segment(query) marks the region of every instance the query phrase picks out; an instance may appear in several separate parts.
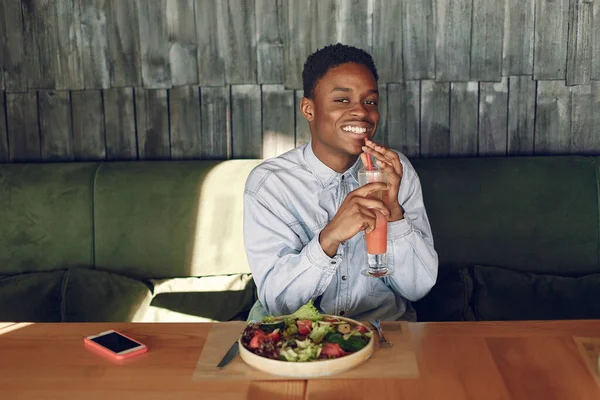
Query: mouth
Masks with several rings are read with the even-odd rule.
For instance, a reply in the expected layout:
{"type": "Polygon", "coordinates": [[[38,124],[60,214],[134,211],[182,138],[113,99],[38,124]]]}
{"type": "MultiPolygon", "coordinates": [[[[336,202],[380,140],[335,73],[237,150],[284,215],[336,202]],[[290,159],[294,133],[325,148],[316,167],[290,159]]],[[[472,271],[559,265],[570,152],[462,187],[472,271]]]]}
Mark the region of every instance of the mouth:
{"type": "Polygon", "coordinates": [[[351,124],[345,125],[341,128],[344,133],[350,134],[359,138],[364,138],[369,136],[372,130],[372,127],[363,123],[358,124],[351,124]]]}

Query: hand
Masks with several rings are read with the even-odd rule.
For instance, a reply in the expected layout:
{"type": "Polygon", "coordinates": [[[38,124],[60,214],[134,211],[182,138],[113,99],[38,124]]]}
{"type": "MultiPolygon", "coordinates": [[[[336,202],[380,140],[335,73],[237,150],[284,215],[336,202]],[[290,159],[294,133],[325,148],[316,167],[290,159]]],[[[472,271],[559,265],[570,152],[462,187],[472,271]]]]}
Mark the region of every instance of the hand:
{"type": "Polygon", "coordinates": [[[364,230],[369,234],[375,227],[376,216],[375,210],[381,212],[388,220],[391,214],[384,201],[374,198],[367,197],[372,193],[376,191],[388,191],[389,186],[382,182],[373,182],[363,186],[349,193],[342,204],[334,217],[323,229],[320,234],[319,241],[325,253],[331,257],[336,254],[339,244],[355,236],[359,231],[364,230]]]}
{"type": "Polygon", "coordinates": [[[387,192],[387,196],[385,199],[391,214],[389,221],[391,222],[404,219],[404,212],[398,201],[398,195],[403,173],[403,168],[397,153],[387,148],[367,139],[363,148],[364,153],[360,155],[364,165],[366,165],[366,160],[367,154],[373,155],[377,161],[378,166],[387,173],[388,181],[390,188],[387,192]]]}

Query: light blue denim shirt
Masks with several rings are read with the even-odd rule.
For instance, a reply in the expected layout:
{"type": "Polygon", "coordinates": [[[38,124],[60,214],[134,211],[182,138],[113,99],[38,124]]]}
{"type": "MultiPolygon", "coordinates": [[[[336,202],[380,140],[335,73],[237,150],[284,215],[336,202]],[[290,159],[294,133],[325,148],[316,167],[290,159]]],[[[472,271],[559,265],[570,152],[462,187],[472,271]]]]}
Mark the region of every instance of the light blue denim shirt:
{"type": "Polygon", "coordinates": [[[423,201],[420,181],[416,172],[406,157],[399,153],[403,167],[403,175],[399,193],[399,202],[405,211],[405,219],[389,223],[387,263],[395,269],[393,277],[367,278],[359,272],[367,266],[365,238],[362,231],[339,246],[337,253],[332,259],[323,250],[319,241],[319,233],[334,216],[347,194],[359,187],[357,173],[361,166],[360,159],[342,175],[328,167],[317,158],[309,142],[275,158],[266,160],[251,172],[246,182],[244,198],[244,238],[247,257],[258,291],[258,298],[264,314],[280,315],[290,313],[312,299],[322,312],[363,320],[373,319],[392,320],[404,319],[409,305],[408,301],[416,301],[428,293],[437,280],[438,258],[423,201]]]}

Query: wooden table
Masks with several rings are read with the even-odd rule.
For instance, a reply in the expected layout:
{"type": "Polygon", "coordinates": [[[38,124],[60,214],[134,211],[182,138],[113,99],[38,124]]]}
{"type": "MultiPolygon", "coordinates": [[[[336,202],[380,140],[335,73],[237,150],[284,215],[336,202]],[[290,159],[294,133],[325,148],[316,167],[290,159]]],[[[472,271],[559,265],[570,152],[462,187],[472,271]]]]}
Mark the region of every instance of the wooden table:
{"type": "Polygon", "coordinates": [[[207,323],[119,324],[109,323],[15,324],[0,324],[0,398],[5,399],[164,399],[305,399],[508,399],[560,399],[577,400],[600,399],[600,390],[584,363],[573,340],[573,336],[600,337],[600,320],[578,321],[471,323],[419,323],[409,324],[421,376],[416,379],[386,380],[330,380],[253,382],[245,383],[192,381],[191,377],[211,326],[207,323]],[[82,337],[113,328],[133,335],[152,348],[148,354],[121,365],[116,365],[83,348],[82,337]]]}

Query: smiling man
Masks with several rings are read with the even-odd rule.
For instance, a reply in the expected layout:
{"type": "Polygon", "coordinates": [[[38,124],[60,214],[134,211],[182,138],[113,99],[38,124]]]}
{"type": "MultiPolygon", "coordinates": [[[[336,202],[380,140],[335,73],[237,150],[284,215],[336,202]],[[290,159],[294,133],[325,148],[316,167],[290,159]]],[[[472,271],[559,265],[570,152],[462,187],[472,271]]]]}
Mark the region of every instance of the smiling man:
{"type": "Polygon", "coordinates": [[[258,300],[248,318],[259,320],[265,315],[279,315],[291,313],[312,299],[322,312],[359,319],[408,320],[414,321],[416,317],[410,302],[424,297],[436,282],[438,262],[418,176],[406,156],[373,142],[379,122],[377,72],[371,56],[362,50],[337,43],[319,50],[308,57],[303,70],[304,95],[299,108],[310,125],[311,141],[275,158],[267,160],[253,170],[246,183],[244,198],[244,237],[247,257],[258,291],[258,300]],[[359,272],[368,264],[364,234],[374,228],[375,216],[373,209],[381,211],[388,218],[388,262],[395,271],[393,276],[381,278],[367,278],[359,272]],[[388,184],[374,183],[359,187],[357,176],[363,153],[371,154],[388,174],[388,184]],[[370,192],[383,189],[388,193],[384,201],[367,198],[370,192]]]}

